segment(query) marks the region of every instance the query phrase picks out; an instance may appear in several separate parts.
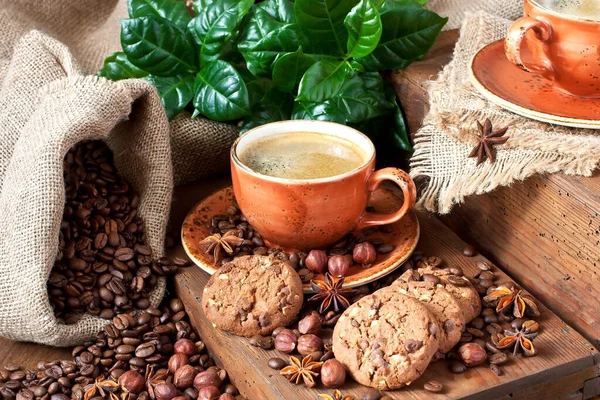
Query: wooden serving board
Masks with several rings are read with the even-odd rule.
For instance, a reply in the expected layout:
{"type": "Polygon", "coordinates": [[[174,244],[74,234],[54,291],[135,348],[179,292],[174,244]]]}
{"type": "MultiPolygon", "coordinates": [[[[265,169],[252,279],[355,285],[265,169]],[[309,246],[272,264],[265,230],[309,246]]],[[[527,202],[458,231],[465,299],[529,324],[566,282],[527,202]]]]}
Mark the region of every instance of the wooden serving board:
{"type": "MultiPolygon", "coordinates": [[[[469,368],[465,374],[456,375],[450,372],[445,361],[432,364],[421,378],[407,388],[386,393],[394,399],[492,399],[507,396],[514,398],[540,399],[583,398],[583,395],[574,398],[570,394],[584,387],[584,382],[600,375],[596,365],[600,359],[598,352],[591,344],[547,308],[540,303],[542,317],[538,319],[543,329],[535,342],[540,354],[531,358],[511,358],[510,362],[503,366],[504,374],[498,377],[487,367],[469,368]],[[429,380],[436,380],[444,384],[444,390],[439,395],[424,391],[423,384],[429,380]]],[[[191,267],[176,275],[175,284],[177,293],[184,303],[194,325],[210,350],[229,373],[234,383],[248,399],[287,399],[310,400],[316,399],[319,393],[329,393],[333,391],[320,386],[314,389],[292,385],[266,364],[271,357],[288,358],[285,354],[272,350],[267,351],[251,346],[246,338],[237,337],[214,329],[201,310],[200,302],[203,288],[209,276],[199,268],[191,267]]],[[[476,262],[486,260],[481,256],[469,258],[462,255],[461,249],[466,245],[435,217],[419,214],[422,232],[418,249],[428,255],[441,257],[450,265],[460,265],[467,274],[472,275],[477,272],[476,262]]],[[[343,390],[343,394],[354,394],[359,400],[367,390],[349,379],[343,390]]],[[[182,203],[188,203],[190,207],[201,198],[198,190],[191,188],[187,192],[183,188],[182,203]]],[[[495,268],[499,282],[511,279],[495,268]]],[[[177,248],[177,255],[184,256],[183,249],[177,248]]],[[[206,186],[201,192],[206,195],[208,191],[206,186]]],[[[228,184],[221,180],[218,185],[228,184]]]]}
{"type": "MultiPolygon", "coordinates": [[[[557,173],[544,175],[535,175],[522,182],[517,182],[508,187],[502,187],[488,194],[468,196],[462,205],[456,206],[450,214],[442,216],[441,220],[462,238],[475,245],[512,276],[519,283],[550,307],[562,318],[575,328],[600,349],[600,306],[597,300],[600,296],[600,256],[599,252],[600,236],[600,172],[591,177],[573,176],[557,173]]],[[[429,103],[426,82],[435,78],[440,70],[450,61],[459,32],[455,30],[442,33],[424,60],[412,63],[407,69],[392,73],[390,77],[406,114],[411,134],[416,134],[429,108],[429,103]]]]}

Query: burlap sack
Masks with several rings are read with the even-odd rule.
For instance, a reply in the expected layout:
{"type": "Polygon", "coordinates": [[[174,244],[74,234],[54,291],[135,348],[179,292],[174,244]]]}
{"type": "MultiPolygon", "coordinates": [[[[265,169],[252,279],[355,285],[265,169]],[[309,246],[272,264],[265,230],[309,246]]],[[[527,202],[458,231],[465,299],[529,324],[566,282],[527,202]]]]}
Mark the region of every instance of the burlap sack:
{"type": "Polygon", "coordinates": [[[421,196],[418,202],[419,206],[433,212],[448,213],[454,205],[463,201],[466,196],[490,192],[500,186],[510,185],[517,180],[523,180],[534,174],[561,172],[568,174],[589,176],[600,164],[600,133],[596,130],[576,129],[539,122],[520,116],[496,106],[478,93],[469,80],[468,71],[473,57],[482,47],[504,37],[512,21],[482,12],[474,14],[467,14],[461,30],[452,61],[445,67],[436,81],[429,86],[430,110],[415,138],[415,151],[411,159],[411,175],[421,189],[421,196]],[[467,157],[477,142],[476,120],[483,121],[490,119],[495,127],[510,126],[508,133],[509,140],[498,148],[497,159],[493,164],[487,161],[477,167],[477,159],[467,157]]]}
{"type": "MultiPolygon", "coordinates": [[[[127,18],[127,0],[0,0],[0,81],[4,76],[13,51],[13,47],[20,37],[32,29],[36,29],[48,34],[67,46],[84,73],[94,74],[102,67],[104,58],[113,52],[121,51],[119,19],[127,18]]],[[[229,148],[238,135],[238,129],[231,124],[221,123],[201,118],[190,119],[188,114],[183,114],[171,122],[171,137],[174,166],[174,181],[176,185],[207,177],[228,170],[229,148]]]]}
{"type": "MultiPolygon", "coordinates": [[[[84,76],[65,46],[38,31],[32,31],[19,40],[0,91],[0,229],[0,335],[12,339],[60,346],[75,345],[91,338],[106,325],[106,320],[87,315],[74,325],[57,324],[48,299],[46,283],[57,254],[60,227],[65,201],[63,170],[63,157],[74,144],[84,140],[103,139],[113,151],[115,163],[121,175],[130,182],[140,196],[139,215],[144,219],[147,240],[157,258],[163,254],[164,240],[173,188],[173,179],[168,122],[159,98],[151,85],[141,80],[113,82],[92,76],[84,76]]],[[[162,298],[165,286],[163,278],[151,296],[155,306],[162,298]]]]}

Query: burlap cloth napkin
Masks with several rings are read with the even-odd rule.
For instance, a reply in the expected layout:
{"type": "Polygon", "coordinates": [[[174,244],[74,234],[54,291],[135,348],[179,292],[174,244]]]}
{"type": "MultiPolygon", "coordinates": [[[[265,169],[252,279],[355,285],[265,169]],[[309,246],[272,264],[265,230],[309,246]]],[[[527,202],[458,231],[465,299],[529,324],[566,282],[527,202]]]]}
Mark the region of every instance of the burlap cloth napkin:
{"type": "Polygon", "coordinates": [[[466,196],[490,192],[499,186],[509,185],[517,180],[523,180],[534,174],[561,172],[574,175],[590,176],[600,162],[600,131],[570,128],[534,121],[497,107],[482,97],[469,81],[468,72],[472,58],[482,47],[504,37],[512,21],[483,12],[466,14],[452,60],[443,70],[438,79],[429,84],[430,110],[415,138],[415,151],[411,159],[411,175],[422,191],[418,206],[433,212],[448,213],[454,205],[463,201],[466,196]],[[510,138],[505,145],[498,147],[497,160],[493,165],[488,161],[476,167],[476,159],[467,157],[477,142],[476,119],[483,122],[486,118],[490,119],[495,127],[511,126],[507,134],[510,138]]]}

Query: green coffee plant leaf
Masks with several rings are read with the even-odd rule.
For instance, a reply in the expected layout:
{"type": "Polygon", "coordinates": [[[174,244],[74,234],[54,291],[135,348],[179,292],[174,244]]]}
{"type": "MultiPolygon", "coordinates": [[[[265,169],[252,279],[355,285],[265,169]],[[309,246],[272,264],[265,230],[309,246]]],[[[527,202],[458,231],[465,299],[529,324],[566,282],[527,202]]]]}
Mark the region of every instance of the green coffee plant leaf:
{"type": "Polygon", "coordinates": [[[346,73],[344,67],[346,63],[327,60],[321,60],[312,65],[306,72],[302,78],[300,84],[297,99],[304,102],[322,102],[336,95],[342,86],[346,78],[346,73]]]}
{"type": "Polygon", "coordinates": [[[273,66],[273,71],[272,76],[275,87],[284,92],[291,92],[299,83],[304,74],[316,61],[315,59],[304,54],[301,47],[295,52],[286,54],[279,57],[273,66]]]}
{"type": "Polygon", "coordinates": [[[168,118],[171,119],[181,112],[189,104],[193,97],[194,91],[194,76],[187,76],[183,77],[179,76],[169,77],[160,77],[151,75],[146,78],[152,85],[156,87],[166,112],[168,118]]]}
{"type": "Polygon", "coordinates": [[[147,76],[147,72],[137,67],[131,63],[123,52],[117,52],[112,54],[105,59],[103,68],[97,72],[97,75],[108,79],[115,80],[134,78],[141,78],[147,76]]]}
{"type": "Polygon", "coordinates": [[[254,0],[219,0],[211,3],[200,9],[197,15],[190,23],[188,27],[188,31],[195,42],[200,47],[199,56],[201,66],[209,62],[217,60],[222,53],[226,43],[236,35],[239,27],[242,20],[254,3],[254,0]]]}
{"type": "Polygon", "coordinates": [[[261,100],[252,110],[252,114],[244,119],[240,132],[241,133],[253,128],[267,123],[290,119],[293,105],[293,97],[288,93],[282,92],[275,88],[268,90],[261,100]]]}
{"type": "Polygon", "coordinates": [[[246,69],[239,69],[238,71],[242,77],[246,85],[249,96],[250,105],[252,109],[256,103],[257,104],[270,89],[274,87],[273,83],[271,79],[261,77],[257,77],[253,75],[246,69]]]}
{"type": "Polygon", "coordinates": [[[191,17],[186,7],[185,2],[172,0],[128,0],[128,10],[130,18],[147,17],[159,17],[164,18],[175,24],[181,29],[185,29],[187,25],[190,21],[191,17]]]}
{"type": "Polygon", "coordinates": [[[348,33],[344,24],[344,20],[353,7],[357,4],[357,0],[296,0],[294,3],[294,10],[297,22],[306,35],[314,46],[316,50],[323,54],[328,54],[342,56],[346,53],[346,48],[348,37],[348,33]]]}
{"type": "Polygon", "coordinates": [[[269,14],[275,19],[280,22],[291,23],[297,22],[294,13],[294,5],[292,1],[288,0],[267,0],[258,4],[258,7],[265,11],[269,14]]]}
{"type": "Polygon", "coordinates": [[[373,85],[369,86],[370,82],[357,75],[345,82],[337,95],[330,100],[338,109],[342,111],[347,121],[353,123],[362,122],[372,118],[391,113],[395,104],[387,99],[385,91],[383,89],[383,80],[379,77],[381,84],[380,88],[373,85]]]}
{"type": "Polygon", "coordinates": [[[223,121],[234,120],[250,114],[250,103],[247,88],[241,76],[231,64],[221,60],[217,60],[204,66],[196,76],[194,87],[194,97],[193,104],[196,110],[194,116],[200,114],[217,121],[223,121]]]}
{"type": "Polygon", "coordinates": [[[183,31],[170,21],[163,19],[159,20],[154,17],[141,17],[132,19],[121,20],[121,44],[124,52],[131,63],[153,75],[160,76],[170,76],[195,72],[195,50],[183,31]]]}
{"type": "Polygon", "coordinates": [[[372,4],[370,0],[361,0],[350,12],[345,18],[344,23],[348,32],[348,38],[347,47],[348,53],[347,57],[354,57],[358,58],[367,56],[377,47],[382,33],[382,25],[379,13],[376,7],[372,4]]]}
{"type": "Polygon", "coordinates": [[[392,115],[393,121],[391,132],[391,136],[392,142],[397,147],[405,151],[412,152],[413,149],[410,142],[409,135],[409,131],[407,126],[405,120],[402,110],[398,104],[397,100],[393,101],[394,107],[394,111],[392,115]]]}
{"type": "Polygon", "coordinates": [[[357,60],[369,71],[374,71],[406,68],[412,62],[425,54],[431,47],[448,19],[443,18],[428,10],[411,6],[399,6],[380,15],[383,27],[383,32],[379,44],[371,54],[357,60]]]}
{"type": "Polygon", "coordinates": [[[273,18],[269,13],[255,6],[250,10],[248,21],[245,25],[238,42],[238,47],[245,59],[249,71],[256,76],[270,77],[272,73],[272,65],[279,56],[295,51],[299,48],[300,44],[296,30],[297,28],[295,24],[288,24],[282,23],[273,18]]]}
{"type": "Polygon", "coordinates": [[[336,107],[331,101],[327,101],[320,103],[307,103],[296,101],[293,108],[291,119],[295,119],[318,120],[335,122],[343,124],[346,124],[346,120],[343,112],[336,107]]]}

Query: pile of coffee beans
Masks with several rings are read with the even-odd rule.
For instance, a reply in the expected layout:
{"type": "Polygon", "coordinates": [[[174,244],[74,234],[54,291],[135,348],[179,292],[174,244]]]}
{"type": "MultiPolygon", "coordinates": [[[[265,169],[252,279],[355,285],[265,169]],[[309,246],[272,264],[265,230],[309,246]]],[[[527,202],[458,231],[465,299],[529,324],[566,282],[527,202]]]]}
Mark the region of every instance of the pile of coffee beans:
{"type": "Polygon", "coordinates": [[[187,261],[164,258],[153,260],[151,249],[144,241],[144,225],[138,214],[139,197],[131,187],[117,174],[109,148],[101,141],[82,142],[73,147],[64,158],[64,173],[66,202],[61,225],[57,259],[48,280],[49,299],[57,317],[65,323],[75,323],[83,312],[108,319],[113,318],[116,314],[137,309],[147,309],[150,305],[149,295],[155,287],[160,276],[174,273],[178,267],[186,265],[187,261]]]}
{"type": "Polygon", "coordinates": [[[0,373],[0,397],[4,399],[48,399],[55,400],[103,398],[100,391],[116,394],[118,398],[137,399],[177,400],[190,399],[206,400],[210,399],[229,400],[236,398],[238,391],[229,381],[226,371],[215,366],[204,345],[191,328],[182,301],[174,299],[161,308],[149,308],[136,317],[132,314],[124,313],[117,316],[97,336],[96,340],[74,348],[72,359],[38,363],[36,368],[25,370],[15,365],[6,365],[0,373]],[[127,391],[129,397],[119,396],[127,391]]]}
{"type": "Polygon", "coordinates": [[[371,237],[376,233],[389,234],[394,230],[390,225],[368,228],[357,234],[349,234],[327,249],[323,250],[314,250],[307,252],[295,252],[287,253],[279,248],[267,246],[262,237],[248,222],[235,203],[226,209],[226,214],[218,214],[213,216],[208,224],[210,233],[222,235],[233,230],[244,240],[241,245],[233,248],[233,253],[220,260],[218,264],[223,265],[238,257],[249,255],[267,255],[272,254],[279,259],[287,262],[295,268],[303,282],[307,283],[317,275],[327,271],[331,274],[337,276],[345,276],[352,265],[359,265],[364,268],[369,268],[375,261],[377,255],[390,253],[395,247],[380,237],[371,237]]]}

